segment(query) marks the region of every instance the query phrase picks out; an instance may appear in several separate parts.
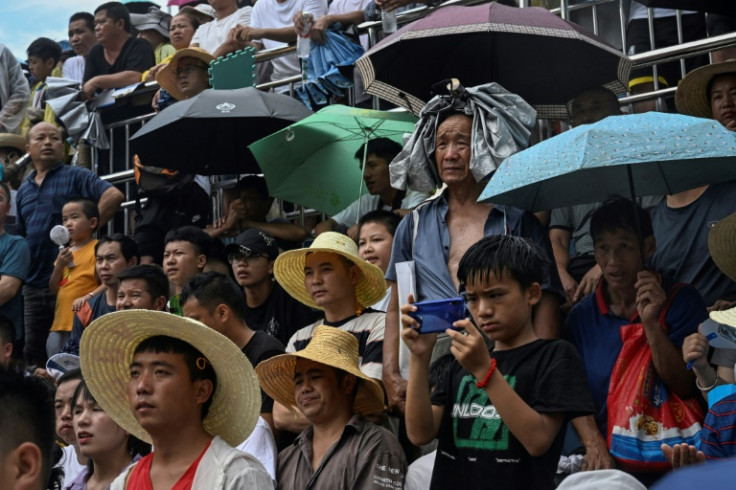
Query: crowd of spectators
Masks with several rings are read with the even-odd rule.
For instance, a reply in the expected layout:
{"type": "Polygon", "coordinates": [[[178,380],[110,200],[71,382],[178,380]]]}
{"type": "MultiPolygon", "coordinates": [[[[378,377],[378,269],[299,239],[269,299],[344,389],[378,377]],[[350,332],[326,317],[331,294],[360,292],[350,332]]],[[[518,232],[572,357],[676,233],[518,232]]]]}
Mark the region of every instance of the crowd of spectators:
{"type": "MultiPolygon", "coordinates": [[[[477,153],[494,117],[517,130],[505,142],[515,153],[527,147],[536,121],[533,107],[491,80],[471,93],[453,85],[421,115],[413,136],[403,146],[386,137],[368,140],[345,165],[359,164],[367,192],[339,213],[309,227],[284,218],[263,177],[248,174],[226,191],[223,216],[211,216],[211,182],[207,176],[172,173],[174,185],[158,191],[144,186],[145,163],[134,157],[140,193],[131,235],[103,231],[118,214],[125,194],[90,170],[67,163],[71,142],[45,99],[49,76],[75,80],[89,101],[105,91],[155,79],[160,87],[152,103],[156,110],[196,96],[209,87],[208,67],[216,59],[250,45],[258,51],[294,42],[309,13],[312,37],[319,42],[330,23],[357,24],[382,9],[405,8],[408,0],[260,0],[249,6],[235,0],[211,0],[168,14],[158,9],[132,15],[122,3],[110,2],[70,17],[68,56],[54,40],[38,37],[27,48],[30,85],[14,57],[0,45],[0,336],[0,480],[6,488],[424,488],[603,488],[615,481],[626,488],[663,487],[706,479],[698,467],[734,455],[735,349],[709,347],[708,317],[736,339],[736,204],[733,180],[635,200],[600,195],[600,202],[550,210],[542,214],[478,200],[494,167],[477,153]],[[610,448],[622,411],[612,395],[637,381],[617,375],[631,335],[638,335],[650,364],[650,384],[695,407],[698,430],[673,446],[654,436],[659,464],[633,466],[610,448]],[[465,308],[447,329],[426,335],[422,310],[459,298],[465,308]],[[474,97],[495,96],[491,115],[475,110],[474,97]],[[402,298],[406,269],[412,270],[413,292],[402,298]],[[25,152],[30,164],[25,176],[15,163],[25,152]]],[[[692,59],[672,101],[623,109],[615,95],[604,87],[589,87],[570,101],[569,126],[576,127],[655,108],[713,120],[736,132],[736,62],[692,59]]],[[[663,66],[660,80],[638,71],[631,77],[631,93],[679,83],[679,67],[663,66]]],[[[633,53],[646,49],[648,31],[640,4],[632,2],[627,33],[633,53]]],[[[302,72],[295,54],[273,59],[268,79],[279,80],[302,72]]],[[[676,27],[670,10],[656,9],[654,27],[666,39],[676,27]]],[[[706,18],[688,11],[682,18],[690,36],[705,37],[706,18]]],[[[663,421],[649,415],[632,425],[651,436],[663,431],[663,421]]],[[[730,19],[721,15],[707,27],[727,31],[730,19]]],[[[715,464],[710,479],[734,470],[715,464]]]]}

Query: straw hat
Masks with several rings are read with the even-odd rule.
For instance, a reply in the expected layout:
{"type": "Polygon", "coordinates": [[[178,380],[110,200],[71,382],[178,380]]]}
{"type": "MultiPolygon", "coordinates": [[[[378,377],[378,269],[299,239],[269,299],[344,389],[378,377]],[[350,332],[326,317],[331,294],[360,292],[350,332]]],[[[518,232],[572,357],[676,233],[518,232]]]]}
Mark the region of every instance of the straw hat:
{"type": "Polygon", "coordinates": [[[283,405],[289,407],[296,405],[294,394],[295,383],[293,378],[298,358],[311,360],[355,375],[358,381],[358,387],[353,406],[354,413],[371,414],[382,412],[385,408],[382,388],[377,382],[363,373],[358,366],[359,352],[358,342],[354,335],[335,327],[322,325],[315,328],[312,338],[305,349],[289,354],[278,355],[260,363],[256,367],[261,387],[269,396],[283,405]]]}
{"type": "Polygon", "coordinates": [[[81,339],[80,352],[82,373],[90,391],[103,409],[125,430],[142,440],[151,443],[150,435],[139,425],[130,407],[128,393],[129,368],[135,351],[139,344],[150,337],[162,335],[176,338],[188,343],[200,351],[210,362],[217,376],[217,385],[208,413],[203,422],[204,429],[210,434],[219,436],[229,444],[235,447],[248,438],[257,422],[261,406],[261,396],[257,378],[252,366],[242,352],[231,340],[212,329],[194,320],[159,311],[139,310],[126,310],[104,315],[90,324],[81,339]]]}
{"type": "Polygon", "coordinates": [[[293,297],[302,303],[312,308],[323,309],[314,302],[305,285],[305,258],[308,253],[323,252],[334,253],[342,256],[349,260],[359,268],[361,275],[355,289],[356,299],[363,306],[370,306],[378,302],[385,296],[387,288],[383,273],[378,267],[366,261],[359,257],[357,246],[353,240],[347,236],[336,232],[325,232],[316,237],[310,247],[288,251],[280,255],[274,263],[274,276],[281,286],[293,297]]]}
{"type": "Polygon", "coordinates": [[[0,148],[13,148],[17,149],[22,153],[26,153],[25,147],[26,143],[26,139],[22,136],[16,134],[8,133],[0,133],[0,148]]]}
{"type": "Polygon", "coordinates": [[[732,280],[736,282],[736,212],[718,221],[710,231],[708,237],[708,246],[710,254],[714,262],[720,270],[732,280]]]}
{"type": "Polygon", "coordinates": [[[711,311],[709,315],[712,320],[720,324],[725,325],[736,328],[736,307],[725,310],[717,311],[711,311]]]}
{"type": "Polygon", "coordinates": [[[211,62],[215,59],[210,53],[203,49],[196,47],[192,47],[182,49],[176,52],[166,66],[160,70],[156,76],[157,83],[176,99],[181,100],[187,97],[179,90],[177,80],[176,71],[178,67],[178,62],[181,58],[188,57],[194,58],[200,60],[209,66],[211,62]]]}
{"type": "Polygon", "coordinates": [[[688,115],[706,118],[712,118],[712,112],[709,94],[706,91],[708,85],[715,76],[727,73],[736,73],[736,60],[729,60],[724,62],[707,65],[696,69],[687,74],[685,78],[681,80],[678,86],[675,97],[675,101],[678,112],[688,115]]]}

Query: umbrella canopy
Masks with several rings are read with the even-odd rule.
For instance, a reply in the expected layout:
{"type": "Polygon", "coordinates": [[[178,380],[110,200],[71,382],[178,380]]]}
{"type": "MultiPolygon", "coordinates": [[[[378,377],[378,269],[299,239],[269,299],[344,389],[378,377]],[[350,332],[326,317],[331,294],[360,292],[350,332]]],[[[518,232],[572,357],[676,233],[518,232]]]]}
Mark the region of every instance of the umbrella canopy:
{"type": "Polygon", "coordinates": [[[368,140],[383,137],[389,138],[402,145],[402,134],[412,131],[416,118],[409,113],[366,110],[337,105],[331,105],[285,129],[254,143],[250,147],[263,172],[271,195],[292,202],[316,209],[332,216],[360,197],[363,190],[360,165],[355,161],[355,154],[362,144],[368,140]]]}
{"type": "Polygon", "coordinates": [[[576,24],[563,20],[543,8],[515,8],[492,2],[477,6],[450,6],[438,9],[426,17],[407,25],[375,46],[356,62],[363,79],[366,92],[407,108],[416,114],[431,97],[431,84],[443,79],[457,78],[467,87],[495,81],[511,92],[519,95],[536,109],[540,118],[567,118],[566,104],[582,91],[594,87],[603,86],[618,94],[625,94],[631,63],[628,58],[604,41],[576,24]]]}
{"type": "Polygon", "coordinates": [[[206,90],[194,97],[176,103],[163,110],[141,128],[131,139],[131,146],[144,164],[206,175],[233,173],[260,173],[258,166],[247,147],[251,142],[281,129],[312,114],[303,104],[285,95],[263,92],[251,87],[232,90],[206,90]]]}
{"type": "Polygon", "coordinates": [[[599,202],[613,195],[627,197],[671,194],[705,185],[736,179],[736,133],[725,129],[718,121],[675,114],[652,112],[641,114],[609,117],[593,124],[579,126],[509,157],[501,164],[480,196],[479,201],[510,205],[533,211],[544,210],[586,203],[599,202]]]}

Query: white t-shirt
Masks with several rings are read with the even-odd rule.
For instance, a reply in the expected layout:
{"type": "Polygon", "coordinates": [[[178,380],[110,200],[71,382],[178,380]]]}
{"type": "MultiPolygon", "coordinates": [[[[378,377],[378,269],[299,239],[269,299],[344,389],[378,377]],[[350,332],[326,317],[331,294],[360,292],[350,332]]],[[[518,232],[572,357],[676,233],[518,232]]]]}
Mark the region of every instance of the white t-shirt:
{"type": "MultiPolygon", "coordinates": [[[[315,19],[322,17],[327,13],[327,0],[286,0],[281,3],[276,0],[258,0],[253,10],[250,25],[255,28],[278,29],[286,27],[293,27],[293,18],[300,9],[313,15],[315,19]]],[[[273,68],[271,81],[275,81],[301,74],[301,67],[295,52],[271,60],[273,68]]],[[[261,43],[267,49],[285,46],[286,43],[263,38],[255,41],[261,43]]]]}
{"type": "Polygon", "coordinates": [[[256,426],[250,436],[242,443],[236,447],[236,449],[249,454],[259,461],[265,468],[273,480],[276,481],[276,473],[277,451],[275,441],[270,428],[267,422],[263,418],[259,416],[256,426]]]}
{"type": "MultiPolygon", "coordinates": [[[[378,195],[365,194],[351,204],[345,209],[331,218],[338,224],[350,227],[357,224],[360,217],[369,212],[376,210],[381,202],[378,195]]],[[[430,197],[430,194],[408,190],[401,204],[401,209],[411,209],[430,197]]],[[[380,209],[390,210],[390,206],[384,206],[380,209]]]]}
{"type": "Polygon", "coordinates": [[[247,6],[240,9],[228,16],[222,19],[216,19],[200,26],[195,33],[191,41],[191,45],[197,44],[203,49],[212,54],[216,51],[218,47],[224,43],[230,30],[236,25],[239,24],[246,26],[250,25],[252,7],[247,6]]]}
{"type": "Polygon", "coordinates": [[[85,58],[81,55],[77,55],[66,60],[62,67],[62,77],[68,79],[75,80],[81,83],[83,82],[83,79],[85,67],[85,58]]]}
{"type": "Polygon", "coordinates": [[[85,467],[79,462],[73,445],[68,445],[62,449],[63,454],[56,466],[63,469],[64,474],[61,488],[66,488],[66,486],[74,480],[85,467]]]}

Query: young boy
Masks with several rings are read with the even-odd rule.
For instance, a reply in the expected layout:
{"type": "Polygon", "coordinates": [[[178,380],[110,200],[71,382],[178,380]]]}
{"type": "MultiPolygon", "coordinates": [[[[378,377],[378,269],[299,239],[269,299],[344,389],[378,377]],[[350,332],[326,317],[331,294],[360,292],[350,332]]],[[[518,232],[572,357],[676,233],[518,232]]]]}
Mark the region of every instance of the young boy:
{"type": "Polygon", "coordinates": [[[406,402],[406,427],[409,438],[416,445],[426,444],[437,437],[439,442],[430,488],[552,489],[564,437],[563,425],[566,419],[593,411],[581,364],[572,346],[564,341],[537,339],[532,324],[532,309],[542,296],[540,285],[545,264],[542,251],[534,244],[520,237],[508,236],[488,236],[470,247],[460,261],[457,274],[460,287],[465,290],[466,299],[472,318],[455,322],[454,327],[465,331],[445,330],[452,340],[451,351],[456,360],[431,396],[427,381],[430,359],[437,335],[418,333],[418,322],[408,315],[417,308],[410,304],[402,306],[402,336],[411,352],[406,402]],[[489,351],[485,336],[494,341],[494,347],[489,351]]]}
{"type": "Polygon", "coordinates": [[[192,276],[202,272],[207,262],[207,255],[211,241],[210,236],[195,226],[184,226],[170,231],[166,234],[163,261],[163,269],[170,282],[170,297],[168,307],[171,313],[182,316],[179,300],[179,296],[182,289],[192,276]]]}
{"type": "MultiPolygon", "coordinates": [[[[385,275],[390,262],[394,235],[401,218],[393,212],[384,210],[374,210],[364,215],[359,219],[357,231],[358,239],[358,249],[360,257],[379,268],[385,275]]],[[[371,307],[379,311],[386,311],[391,292],[389,288],[383,299],[371,307]]]]}
{"type": "MultiPolygon", "coordinates": [[[[27,49],[29,72],[36,81],[36,83],[32,88],[29,103],[29,108],[37,108],[41,110],[45,110],[45,100],[46,80],[56,68],[62,53],[61,47],[55,41],[42,37],[33,41],[27,49]]],[[[21,125],[21,134],[26,134],[31,127],[31,123],[27,115],[21,125]]],[[[43,120],[54,122],[54,115],[49,113],[48,117],[44,116],[43,120]]]]}
{"type": "Polygon", "coordinates": [[[99,212],[96,204],[89,200],[72,199],[62,207],[62,224],[69,230],[70,241],[68,246],[60,250],[49,283],[49,287],[52,293],[57,295],[54,318],[47,341],[47,355],[51,356],[61,351],[69,339],[73,325],[75,311],[80,309],[85,301],[103,290],[105,286],[100,286],[95,276],[95,248],[97,241],[93,236],[99,221],[99,212]]]}

